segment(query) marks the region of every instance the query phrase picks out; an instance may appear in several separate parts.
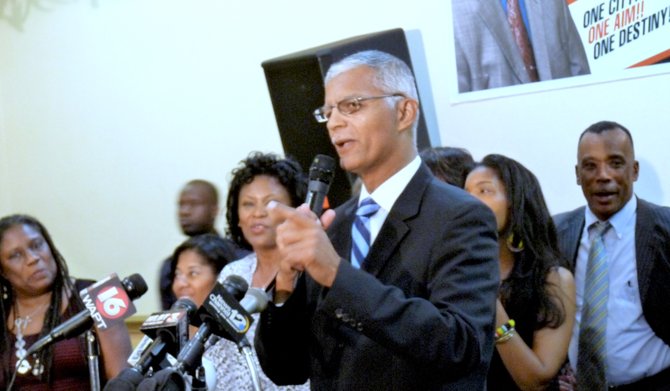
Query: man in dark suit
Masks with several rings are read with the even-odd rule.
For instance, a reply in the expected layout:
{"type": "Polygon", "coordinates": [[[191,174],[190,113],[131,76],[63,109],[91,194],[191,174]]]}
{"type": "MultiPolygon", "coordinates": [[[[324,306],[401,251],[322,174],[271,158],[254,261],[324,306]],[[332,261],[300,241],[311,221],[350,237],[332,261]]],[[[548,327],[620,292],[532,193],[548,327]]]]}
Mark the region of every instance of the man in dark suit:
{"type": "Polygon", "coordinates": [[[457,65],[459,93],[540,81],[549,80],[591,73],[584,48],[565,0],[452,0],[452,9],[457,65]],[[522,15],[518,19],[519,32],[515,33],[510,20],[510,11],[516,7],[522,15]],[[518,39],[525,42],[530,53],[527,65],[518,39]]]}
{"type": "Polygon", "coordinates": [[[581,389],[600,389],[607,387],[635,390],[670,390],[670,209],[652,204],[634,196],[632,183],[638,179],[639,165],[635,158],[632,136],[626,128],[616,122],[602,121],[590,126],[580,136],[576,169],[577,183],[581,186],[588,205],[555,217],[561,251],[573,268],[577,293],[577,316],[569,351],[570,362],[577,371],[576,376],[581,389]],[[588,285],[595,283],[588,264],[596,262],[590,250],[597,245],[591,227],[599,223],[609,224],[602,237],[607,271],[604,279],[609,284],[604,288],[606,313],[603,358],[586,358],[586,352],[593,348],[594,334],[589,339],[580,341],[580,335],[594,332],[587,329],[588,306],[595,312],[596,305],[589,304],[588,285]],[[604,378],[601,386],[591,382],[599,378],[588,368],[595,365],[603,369],[604,378]]]}
{"type": "Polygon", "coordinates": [[[493,347],[493,325],[498,282],[496,223],[490,210],[460,189],[443,183],[433,177],[418,156],[414,140],[418,111],[417,93],[412,74],[407,65],[395,57],[379,51],[366,51],[352,55],[331,66],[325,80],[325,105],[314,112],[317,119],[325,122],[343,168],[358,175],[362,181],[361,193],[334,211],[326,211],[319,222],[304,204],[296,210],[277,203],[271,206],[271,216],[284,221],[277,229],[277,243],[282,255],[273,302],[261,316],[256,343],[263,370],[277,384],[303,383],[308,377],[314,390],[482,390],[493,347]],[[355,216],[360,204],[369,206],[367,199],[373,200],[380,209],[365,218],[355,216]],[[369,233],[371,246],[368,255],[358,239],[366,236],[362,231],[369,233]]]}

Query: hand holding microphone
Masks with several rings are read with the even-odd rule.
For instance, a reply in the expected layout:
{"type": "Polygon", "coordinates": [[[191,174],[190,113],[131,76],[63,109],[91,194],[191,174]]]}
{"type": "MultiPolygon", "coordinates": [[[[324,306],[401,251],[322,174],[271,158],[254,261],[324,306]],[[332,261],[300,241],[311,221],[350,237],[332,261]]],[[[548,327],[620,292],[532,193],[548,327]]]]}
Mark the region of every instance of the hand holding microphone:
{"type": "Polygon", "coordinates": [[[330,156],[319,154],[314,159],[309,171],[309,180],[307,194],[305,202],[309,207],[319,218],[322,214],[324,203],[335,173],[335,160],[330,156]]]}
{"type": "MultiPolygon", "coordinates": [[[[281,255],[280,270],[276,280],[276,292],[282,297],[292,293],[299,272],[305,271],[316,281],[320,284],[327,287],[332,285],[340,258],[324,231],[332,222],[335,216],[334,211],[328,210],[321,216],[319,221],[315,221],[312,212],[318,215],[321,211],[326,192],[333,177],[335,163],[333,159],[323,155],[317,155],[310,169],[310,185],[306,203],[295,209],[275,202],[269,205],[269,212],[272,218],[282,222],[277,228],[276,242],[281,255]]],[[[276,295],[275,302],[280,301],[276,295]]]]}

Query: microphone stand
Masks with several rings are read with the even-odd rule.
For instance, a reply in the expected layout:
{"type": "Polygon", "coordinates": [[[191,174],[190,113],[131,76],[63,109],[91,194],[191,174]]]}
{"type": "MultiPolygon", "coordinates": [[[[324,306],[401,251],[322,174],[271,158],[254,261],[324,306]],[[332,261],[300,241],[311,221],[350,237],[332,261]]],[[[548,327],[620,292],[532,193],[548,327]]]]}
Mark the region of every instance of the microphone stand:
{"type": "Polygon", "coordinates": [[[89,370],[90,386],[91,391],[100,391],[101,387],[100,380],[99,365],[99,349],[95,334],[91,330],[87,330],[85,334],[86,345],[87,351],[87,357],[89,370]]]}
{"type": "Polygon", "coordinates": [[[255,391],[261,391],[260,382],[254,361],[253,362],[252,351],[251,346],[249,341],[245,336],[239,341],[238,346],[240,353],[245,357],[249,370],[252,381],[253,386],[255,391]]]}

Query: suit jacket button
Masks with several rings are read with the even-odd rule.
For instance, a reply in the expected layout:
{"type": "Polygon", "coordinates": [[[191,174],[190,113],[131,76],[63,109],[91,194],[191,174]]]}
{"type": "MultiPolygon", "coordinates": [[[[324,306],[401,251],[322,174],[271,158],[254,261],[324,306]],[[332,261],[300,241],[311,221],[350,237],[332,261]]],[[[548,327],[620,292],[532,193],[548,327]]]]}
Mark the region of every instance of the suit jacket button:
{"type": "Polygon", "coordinates": [[[335,311],[335,315],[337,319],[342,319],[342,318],[344,314],[343,310],[341,308],[337,308],[335,311]]]}

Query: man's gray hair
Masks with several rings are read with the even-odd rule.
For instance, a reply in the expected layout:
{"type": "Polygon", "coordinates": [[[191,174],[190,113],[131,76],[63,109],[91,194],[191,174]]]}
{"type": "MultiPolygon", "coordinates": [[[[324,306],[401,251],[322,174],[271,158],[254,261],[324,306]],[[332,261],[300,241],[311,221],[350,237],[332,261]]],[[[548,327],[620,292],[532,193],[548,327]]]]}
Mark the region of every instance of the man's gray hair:
{"type": "MultiPolygon", "coordinates": [[[[368,50],[352,54],[335,63],[329,68],[324,81],[326,84],[337,76],[343,73],[362,66],[368,67],[375,71],[375,75],[374,80],[375,86],[384,91],[384,93],[391,94],[399,93],[418,102],[418,94],[413,74],[408,65],[400,59],[388,53],[377,50],[368,50]]],[[[419,117],[419,112],[417,112],[417,117],[411,129],[415,135],[419,117]]]]}

